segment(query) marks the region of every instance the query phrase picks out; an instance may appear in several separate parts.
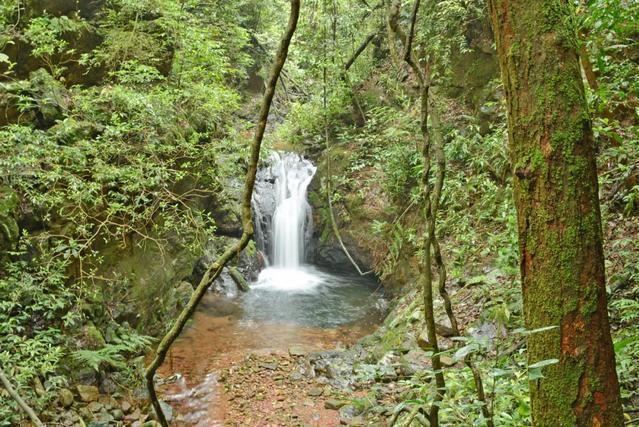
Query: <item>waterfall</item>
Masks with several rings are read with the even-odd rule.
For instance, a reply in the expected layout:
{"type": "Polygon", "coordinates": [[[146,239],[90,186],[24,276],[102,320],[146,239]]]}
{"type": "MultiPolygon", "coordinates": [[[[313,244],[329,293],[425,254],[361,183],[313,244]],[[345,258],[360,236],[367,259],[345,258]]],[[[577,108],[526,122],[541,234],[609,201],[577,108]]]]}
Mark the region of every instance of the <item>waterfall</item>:
{"type": "Polygon", "coordinates": [[[307,200],[307,189],[315,174],[316,168],[311,162],[294,153],[274,153],[270,160],[270,166],[259,171],[253,198],[253,205],[257,246],[264,254],[268,254],[269,260],[275,268],[296,270],[306,258],[306,244],[312,233],[312,212],[307,200]]]}

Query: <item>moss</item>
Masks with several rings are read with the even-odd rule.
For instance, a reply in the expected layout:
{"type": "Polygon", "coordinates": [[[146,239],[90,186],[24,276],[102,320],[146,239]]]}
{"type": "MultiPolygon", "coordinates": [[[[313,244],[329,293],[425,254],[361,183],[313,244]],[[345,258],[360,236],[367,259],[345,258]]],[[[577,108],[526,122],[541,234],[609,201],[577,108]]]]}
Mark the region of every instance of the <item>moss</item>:
{"type": "Polygon", "coordinates": [[[93,322],[88,322],[85,326],[84,332],[86,343],[87,348],[94,350],[102,348],[107,344],[102,334],[93,322]]]}

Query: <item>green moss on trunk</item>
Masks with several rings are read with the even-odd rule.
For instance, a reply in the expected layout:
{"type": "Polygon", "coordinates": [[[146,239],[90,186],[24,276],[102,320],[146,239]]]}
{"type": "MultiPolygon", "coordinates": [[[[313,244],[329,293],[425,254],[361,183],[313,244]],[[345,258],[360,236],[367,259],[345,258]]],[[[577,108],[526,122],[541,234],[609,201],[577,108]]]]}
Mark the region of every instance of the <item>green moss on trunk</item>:
{"type": "Polygon", "coordinates": [[[526,1],[491,0],[490,5],[509,111],[510,146],[515,178],[514,187],[518,219],[525,320],[528,329],[557,326],[554,330],[532,334],[528,341],[529,364],[549,359],[558,359],[559,363],[544,369],[545,377],[530,383],[534,425],[543,426],[619,426],[623,424],[620,398],[606,304],[604,261],[594,144],[579,66],[572,8],[568,2],[558,0],[526,1]]]}

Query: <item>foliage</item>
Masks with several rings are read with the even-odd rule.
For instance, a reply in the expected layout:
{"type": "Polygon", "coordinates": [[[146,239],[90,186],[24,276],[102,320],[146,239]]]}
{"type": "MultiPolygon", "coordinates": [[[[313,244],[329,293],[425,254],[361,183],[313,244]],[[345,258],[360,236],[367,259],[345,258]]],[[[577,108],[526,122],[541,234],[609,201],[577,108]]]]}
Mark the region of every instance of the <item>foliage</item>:
{"type": "Polygon", "coordinates": [[[125,328],[120,328],[120,335],[115,335],[111,342],[96,350],[85,349],[77,350],[72,353],[72,357],[82,365],[90,367],[98,373],[106,366],[122,370],[127,370],[126,361],[133,355],[135,356],[149,347],[153,341],[152,337],[140,335],[133,330],[128,330],[125,328]]]}
{"type": "MultiPolygon", "coordinates": [[[[211,203],[229,211],[223,186],[229,177],[241,175],[247,148],[240,131],[244,122],[235,115],[241,101],[239,86],[253,62],[246,49],[251,41],[241,3],[164,0],[133,1],[119,0],[105,3],[92,21],[84,21],[78,14],[58,15],[45,13],[35,16],[18,14],[17,3],[4,2],[0,14],[0,48],[21,41],[31,45],[30,57],[46,63],[46,69],[32,70],[30,76],[16,76],[3,95],[24,119],[0,128],[0,184],[19,195],[19,209],[12,213],[23,219],[19,251],[12,252],[0,268],[0,361],[18,389],[40,411],[52,400],[58,388],[67,384],[71,366],[90,367],[98,372],[122,370],[132,382],[136,375],[126,361],[142,353],[151,340],[127,324],[115,325],[110,312],[128,301],[132,276],[123,281],[103,276],[106,246],[152,248],[161,254],[179,247],[197,254],[217,227],[209,211],[211,203]],[[103,76],[100,84],[64,87],[70,61],[77,61],[92,78],[103,76]],[[107,342],[96,348],[84,348],[83,324],[94,323],[107,342]],[[89,32],[102,41],[93,51],[79,55],[75,45],[89,32]],[[44,394],[33,394],[34,380],[44,384],[44,394]]],[[[21,416],[14,403],[4,394],[0,396],[0,419],[18,423],[21,416]]],[[[9,57],[2,52],[0,62],[7,62],[9,57]]]]}
{"type": "MultiPolygon", "coordinates": [[[[107,2],[94,19],[86,21],[77,14],[27,16],[17,0],[0,3],[0,66],[6,68],[0,100],[9,99],[23,120],[0,128],[0,184],[19,194],[20,243],[0,267],[0,361],[29,401],[42,410],[68,379],[68,366],[88,367],[99,373],[119,369],[133,382],[137,375],[127,362],[142,353],[151,342],[144,332],[112,322],[109,310],[125,302],[129,281],[104,280],[104,246],[165,250],[179,246],[196,253],[217,225],[202,205],[221,203],[227,178],[243,175],[242,160],[247,157],[244,119],[252,116],[252,104],[241,93],[248,74],[264,77],[263,55],[275,47],[287,5],[285,1],[114,0],[107,2]],[[8,49],[18,42],[29,44],[31,57],[47,67],[17,77],[8,49]],[[83,349],[83,325],[93,321],[101,332],[112,330],[102,347],[83,349]],[[71,63],[100,82],[95,86],[64,87],[71,63]],[[79,55],[74,43],[87,33],[102,40],[94,50],[79,55]],[[33,382],[42,382],[45,394],[35,394],[33,382]]],[[[267,137],[269,146],[303,151],[323,161],[328,130],[335,208],[345,226],[364,222],[368,239],[377,243],[376,271],[384,279],[391,278],[415,251],[421,227],[418,209],[423,168],[419,148],[419,106],[412,88],[413,78],[401,60],[393,60],[387,41],[384,7],[376,8],[374,2],[338,0],[307,2],[275,102],[277,130],[267,137]],[[370,34],[378,35],[347,72],[343,66],[363,40],[370,34]]],[[[447,170],[438,229],[454,290],[469,289],[477,297],[476,324],[492,323],[508,333],[489,341],[465,337],[444,354],[459,362],[469,354],[483,375],[496,425],[529,425],[528,380],[538,377],[552,360],[526,367],[522,340],[521,299],[518,280],[518,252],[504,109],[498,82],[488,83],[480,101],[454,96],[466,82],[457,81],[464,56],[479,51],[490,57],[490,46],[476,46],[486,12],[482,0],[423,1],[414,46],[421,65],[432,71],[433,95],[442,114],[447,170]]],[[[587,90],[600,152],[599,163],[605,228],[625,227],[639,212],[639,154],[637,40],[635,1],[587,0],[578,8],[580,34],[599,84],[587,90]]],[[[607,249],[611,314],[622,394],[629,406],[639,401],[639,359],[636,233],[630,230],[627,236],[611,235],[607,249]]],[[[483,422],[470,371],[460,363],[446,370],[448,389],[441,410],[442,423],[473,425],[483,422]]],[[[432,372],[423,372],[403,384],[409,389],[396,411],[433,402],[432,372]]],[[[0,393],[0,420],[18,424],[15,403],[0,393]]],[[[391,324],[384,349],[391,352],[404,342],[403,329],[391,324]]],[[[362,380],[374,380],[382,374],[373,365],[361,364],[358,373],[362,380]]],[[[408,28],[408,1],[399,20],[408,28]]]]}
{"type": "MultiPolygon", "coordinates": [[[[0,278],[0,362],[7,373],[17,383],[19,392],[27,396],[40,407],[48,402],[57,388],[64,385],[66,381],[61,374],[60,367],[69,338],[63,333],[77,328],[82,316],[77,310],[79,299],[76,286],[66,284],[66,270],[70,261],[61,257],[55,257],[55,253],[43,253],[42,257],[48,262],[39,263],[29,262],[18,258],[29,259],[24,244],[21,251],[14,254],[18,260],[6,266],[5,275],[0,278]],[[42,383],[47,393],[42,396],[34,394],[34,382],[42,383]]],[[[0,424],[8,425],[17,420],[15,416],[17,409],[16,404],[8,395],[0,394],[0,424]]]]}

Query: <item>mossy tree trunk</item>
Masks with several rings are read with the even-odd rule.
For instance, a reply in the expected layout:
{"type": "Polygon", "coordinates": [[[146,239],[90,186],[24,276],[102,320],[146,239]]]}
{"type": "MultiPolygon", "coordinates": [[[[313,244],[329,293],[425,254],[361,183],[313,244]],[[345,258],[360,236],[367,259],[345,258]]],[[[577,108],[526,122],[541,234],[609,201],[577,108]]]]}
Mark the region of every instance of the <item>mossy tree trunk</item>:
{"type": "Polygon", "coordinates": [[[580,70],[573,5],[568,0],[489,0],[490,12],[495,34],[508,106],[509,139],[514,176],[514,194],[517,211],[525,322],[529,330],[552,326],[557,328],[530,334],[528,341],[529,364],[551,359],[560,360],[557,364],[543,368],[545,377],[530,382],[533,424],[539,426],[622,426],[622,412],[607,310],[600,207],[598,197],[596,150],[580,70]]]}

